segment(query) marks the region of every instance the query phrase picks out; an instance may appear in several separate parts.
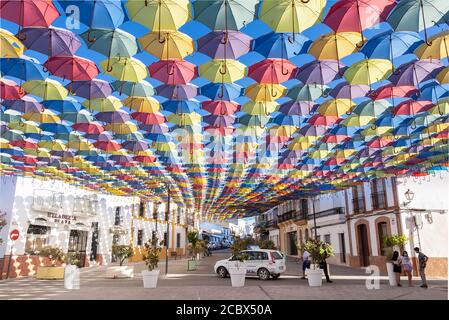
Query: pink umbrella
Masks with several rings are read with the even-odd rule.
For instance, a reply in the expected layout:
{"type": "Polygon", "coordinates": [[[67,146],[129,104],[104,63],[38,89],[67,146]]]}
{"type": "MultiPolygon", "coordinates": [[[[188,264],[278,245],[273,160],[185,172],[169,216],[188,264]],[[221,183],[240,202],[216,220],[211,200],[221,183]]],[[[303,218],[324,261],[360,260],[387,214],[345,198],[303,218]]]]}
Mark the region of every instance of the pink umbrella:
{"type": "Polygon", "coordinates": [[[182,60],[174,59],[169,60],[161,60],[149,66],[150,76],[165,83],[174,85],[187,84],[193,79],[198,76],[197,66],[189,62],[182,60]]]}
{"type": "Polygon", "coordinates": [[[144,124],[151,125],[164,123],[166,119],[165,118],[163,114],[159,112],[151,113],[139,112],[135,112],[131,114],[132,118],[144,124]]]}
{"type": "Polygon", "coordinates": [[[234,102],[222,100],[214,100],[210,101],[206,101],[202,103],[202,109],[205,110],[214,115],[232,115],[236,112],[240,110],[240,105],[234,102]]]}
{"type": "Polygon", "coordinates": [[[11,80],[5,79],[0,79],[0,98],[3,99],[21,99],[25,94],[25,92],[23,88],[18,85],[18,84],[11,80]]]}
{"type": "Polygon", "coordinates": [[[52,0],[24,0],[20,1],[14,0],[2,0],[0,3],[0,10],[2,18],[13,22],[23,27],[39,26],[48,27],[54,20],[60,16],[58,11],[52,2],[52,0]]]}
{"type": "Polygon", "coordinates": [[[57,76],[74,81],[91,80],[97,76],[99,72],[99,70],[94,62],[90,60],[81,57],[75,56],[54,56],[49,59],[45,62],[44,67],[51,73],[56,76],[57,76]]]}
{"type": "Polygon", "coordinates": [[[104,130],[104,128],[97,122],[91,122],[89,123],[77,123],[73,125],[72,124],[72,128],[78,131],[83,132],[90,134],[99,134],[103,132],[104,130]]]}
{"type": "Polygon", "coordinates": [[[393,84],[388,84],[383,86],[382,86],[377,89],[369,94],[369,97],[374,100],[378,100],[382,99],[398,97],[398,98],[409,97],[420,91],[414,86],[397,86],[393,84]]]}
{"type": "Polygon", "coordinates": [[[270,58],[261,61],[249,67],[248,72],[248,76],[260,83],[265,83],[278,84],[286,81],[292,78],[295,73],[293,72],[297,69],[296,65],[285,59],[274,58],[270,58]]]}

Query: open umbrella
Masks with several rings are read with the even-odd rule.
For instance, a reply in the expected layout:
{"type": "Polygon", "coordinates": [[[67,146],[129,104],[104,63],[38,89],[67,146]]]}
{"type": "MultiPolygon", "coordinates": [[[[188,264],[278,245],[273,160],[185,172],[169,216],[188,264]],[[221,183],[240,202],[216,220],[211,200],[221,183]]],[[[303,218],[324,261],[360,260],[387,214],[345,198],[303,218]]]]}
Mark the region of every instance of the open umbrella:
{"type": "Polygon", "coordinates": [[[346,99],[340,98],[338,99],[331,99],[321,103],[317,110],[318,113],[324,116],[327,116],[338,117],[346,113],[348,113],[349,114],[352,109],[355,105],[350,99],[346,99]]]}
{"type": "Polygon", "coordinates": [[[68,89],[71,94],[88,99],[102,98],[106,98],[108,96],[112,94],[112,89],[109,83],[103,80],[97,79],[90,80],[72,81],[70,84],[66,85],[66,89],[68,89]]]}
{"type": "Polygon", "coordinates": [[[200,66],[200,75],[205,78],[215,83],[232,83],[244,77],[246,72],[246,66],[237,60],[210,60],[200,66]]]}
{"type": "Polygon", "coordinates": [[[420,59],[441,59],[449,57],[449,29],[433,36],[428,39],[428,43],[424,43],[419,46],[415,51],[416,56],[420,59]]]}
{"type": "Polygon", "coordinates": [[[94,110],[99,112],[103,112],[114,111],[121,109],[123,106],[121,100],[117,98],[114,96],[109,96],[105,98],[99,98],[88,100],[86,100],[81,104],[86,107],[90,110],[94,110]]]}
{"type": "Polygon", "coordinates": [[[98,75],[99,71],[94,61],[77,56],[53,56],[44,63],[44,67],[51,73],[64,79],[69,79],[73,81],[91,80],[98,75]]]}
{"type": "Polygon", "coordinates": [[[20,99],[26,94],[22,87],[18,85],[18,84],[11,80],[5,79],[0,79],[0,99],[20,99]]]}
{"type": "Polygon", "coordinates": [[[141,61],[135,58],[131,58],[125,57],[126,58],[118,57],[113,57],[108,59],[101,62],[100,65],[104,72],[102,73],[110,75],[115,78],[121,81],[139,82],[148,76],[147,68],[141,61]]]}
{"type": "Polygon", "coordinates": [[[292,33],[268,33],[254,40],[254,50],[262,55],[267,58],[272,58],[289,59],[301,54],[306,53],[308,49],[313,42],[303,35],[296,35],[294,42],[292,33]]]}
{"type": "Polygon", "coordinates": [[[444,69],[444,65],[438,60],[414,60],[416,61],[409,62],[402,65],[390,76],[389,80],[397,86],[415,86],[419,87],[420,83],[434,78],[440,71],[444,69]]]}
{"type": "Polygon", "coordinates": [[[160,106],[159,102],[155,99],[151,97],[136,97],[132,96],[123,100],[123,104],[136,111],[139,112],[151,113],[156,112],[160,110],[160,106]]]}
{"type": "Polygon", "coordinates": [[[230,101],[218,100],[216,101],[206,101],[202,103],[202,109],[205,110],[214,115],[232,115],[238,111],[239,111],[240,107],[241,106],[236,103],[230,101]]]}
{"type": "Polygon", "coordinates": [[[3,100],[2,103],[6,110],[11,109],[11,110],[15,110],[22,113],[33,112],[41,112],[45,109],[44,108],[42,104],[32,97],[28,96],[24,96],[24,97],[17,99],[11,99],[3,100]]]}
{"type": "Polygon", "coordinates": [[[198,87],[192,84],[171,85],[164,84],[156,88],[157,94],[171,100],[187,100],[192,99],[198,95],[198,87]]]}
{"type": "Polygon", "coordinates": [[[241,56],[249,52],[251,48],[251,37],[242,32],[231,30],[226,31],[217,31],[211,32],[202,37],[197,40],[198,46],[198,51],[209,56],[213,59],[237,59],[241,56]]]}
{"type": "Polygon", "coordinates": [[[200,88],[201,95],[205,96],[213,100],[221,99],[229,101],[233,100],[239,97],[242,93],[242,87],[234,83],[208,83],[200,88]]]}
{"type": "Polygon", "coordinates": [[[308,51],[308,53],[315,57],[316,59],[321,60],[339,60],[353,53],[358,51],[361,46],[360,41],[365,38],[359,33],[355,32],[341,32],[337,33],[332,33],[323,35],[319,38],[313,42],[308,51]]]}
{"type": "Polygon", "coordinates": [[[23,52],[25,48],[23,44],[11,33],[7,30],[3,29],[0,28],[0,57],[3,58],[18,58],[23,55],[23,52]]]}
{"type": "Polygon", "coordinates": [[[163,60],[156,62],[149,66],[150,75],[154,78],[163,82],[167,84],[175,85],[182,84],[187,84],[194,78],[198,75],[197,67],[193,64],[189,62],[182,60],[170,59],[172,60],[163,60]]]}
{"type": "Polygon", "coordinates": [[[273,101],[283,96],[287,89],[283,86],[279,84],[272,84],[274,85],[256,83],[249,86],[245,89],[245,95],[249,98],[254,101],[273,101]]]}
{"type": "Polygon", "coordinates": [[[143,80],[139,82],[132,82],[116,80],[111,85],[114,90],[119,92],[119,94],[124,94],[130,96],[146,97],[153,96],[155,93],[153,86],[149,83],[147,81],[143,80]]]}
{"type": "Polygon", "coordinates": [[[26,81],[22,86],[27,93],[43,98],[45,100],[63,100],[67,97],[68,93],[67,89],[63,87],[60,83],[54,80],[48,78],[44,80],[34,80],[26,81]]]}
{"type": "Polygon", "coordinates": [[[161,32],[153,32],[149,33],[138,39],[141,46],[144,50],[157,57],[164,60],[173,59],[182,59],[187,56],[194,52],[194,47],[193,40],[188,35],[178,31],[169,32],[165,31],[161,32]]]}
{"type": "Polygon", "coordinates": [[[4,0],[0,2],[0,9],[2,13],[2,18],[13,22],[22,27],[30,27],[35,26],[48,27],[60,14],[54,5],[51,0],[25,0],[21,1],[11,0],[4,0]]]}
{"type": "Polygon", "coordinates": [[[3,76],[8,76],[17,78],[24,81],[31,80],[42,80],[46,78],[43,66],[39,62],[38,60],[29,57],[23,56],[20,58],[0,58],[0,71],[3,76]]]}
{"type": "Polygon", "coordinates": [[[355,84],[370,85],[376,82],[386,79],[391,73],[392,68],[392,64],[389,60],[383,59],[365,59],[351,65],[345,72],[344,75],[345,79],[351,84],[355,84]]]}
{"type": "Polygon", "coordinates": [[[341,77],[341,73],[344,66],[343,64],[337,61],[331,60],[315,60],[304,65],[297,69],[296,73],[295,78],[299,80],[305,84],[319,84],[323,85],[341,77]]]}
{"type": "Polygon", "coordinates": [[[109,57],[133,57],[139,50],[135,36],[118,28],[115,29],[90,29],[80,35],[86,44],[88,48],[109,57]]]}
{"type": "MultiPolygon", "coordinates": [[[[290,79],[294,76],[297,69],[296,65],[285,59],[269,58],[251,65],[248,69],[248,76],[255,80],[259,83],[263,83],[278,84],[286,81],[290,79]]],[[[274,89],[271,93],[274,94],[274,89]]]]}

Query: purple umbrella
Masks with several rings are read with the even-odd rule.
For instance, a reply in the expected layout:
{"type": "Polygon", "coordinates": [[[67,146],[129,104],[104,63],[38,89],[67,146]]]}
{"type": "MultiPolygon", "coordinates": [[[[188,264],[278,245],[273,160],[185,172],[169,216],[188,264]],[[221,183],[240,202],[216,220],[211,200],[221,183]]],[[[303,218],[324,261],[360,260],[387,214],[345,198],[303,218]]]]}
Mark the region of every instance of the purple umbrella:
{"type": "Polygon", "coordinates": [[[237,59],[241,56],[249,52],[251,48],[251,37],[239,31],[228,30],[227,32],[221,31],[217,31],[211,32],[198,39],[198,51],[209,56],[213,59],[237,59]]]}
{"type": "Polygon", "coordinates": [[[151,125],[143,124],[139,124],[139,129],[140,129],[149,133],[154,134],[161,134],[168,133],[169,131],[167,124],[163,123],[161,124],[155,124],[151,125]]]}
{"type": "Polygon", "coordinates": [[[65,157],[70,158],[75,156],[75,153],[69,150],[63,151],[51,150],[50,153],[52,156],[59,157],[65,157]]]}
{"type": "Polygon", "coordinates": [[[117,111],[107,112],[100,112],[95,115],[95,116],[97,120],[109,123],[124,123],[131,120],[131,118],[129,114],[125,111],[121,110],[115,110],[117,111]]]}
{"type": "Polygon", "coordinates": [[[343,70],[344,66],[341,62],[339,62],[332,60],[316,60],[311,62],[304,65],[297,70],[295,78],[306,84],[326,84],[336,79],[340,78],[344,72],[343,70]]]}
{"type": "Polygon", "coordinates": [[[156,88],[157,94],[166,98],[170,100],[188,100],[193,98],[198,95],[198,87],[192,84],[172,85],[164,84],[156,88]]]}
{"type": "Polygon", "coordinates": [[[431,60],[427,59],[425,60],[416,60],[402,65],[397,69],[392,74],[389,79],[391,82],[397,86],[418,86],[422,82],[435,78],[435,77],[444,67],[440,60],[431,60]]]}
{"type": "Polygon", "coordinates": [[[110,155],[110,160],[115,161],[120,163],[124,163],[131,162],[133,161],[132,157],[128,155],[112,155],[111,157],[110,155]]]}
{"type": "Polygon", "coordinates": [[[370,88],[368,85],[358,85],[360,84],[351,85],[346,82],[342,82],[329,92],[329,95],[337,99],[348,99],[364,97],[369,92],[370,88]]]}
{"type": "Polygon", "coordinates": [[[45,109],[44,108],[41,103],[40,103],[35,99],[31,97],[27,96],[23,96],[20,100],[16,99],[9,100],[5,100],[1,103],[7,108],[5,109],[10,109],[18,111],[23,113],[32,112],[41,112],[45,109]]]}
{"type": "Polygon", "coordinates": [[[68,30],[51,26],[49,27],[31,27],[23,28],[17,35],[18,39],[24,44],[27,49],[31,49],[49,56],[71,56],[81,47],[81,42],[74,33],[68,30]]]}
{"type": "Polygon", "coordinates": [[[66,86],[70,93],[87,99],[106,98],[112,94],[112,89],[109,83],[103,80],[97,79],[85,81],[74,81],[70,83],[66,86]]]}
{"type": "Polygon", "coordinates": [[[318,165],[312,164],[301,164],[301,165],[297,167],[297,169],[307,171],[311,171],[315,169],[318,165]]]}
{"type": "Polygon", "coordinates": [[[299,130],[299,134],[305,136],[313,136],[318,137],[323,136],[326,131],[326,128],[323,126],[316,126],[310,125],[306,125],[299,130]]]}
{"type": "Polygon", "coordinates": [[[148,149],[148,144],[144,141],[127,141],[122,144],[122,147],[128,150],[133,152],[144,151],[148,149]]]}
{"type": "Polygon", "coordinates": [[[311,114],[310,113],[314,107],[314,103],[311,101],[289,101],[285,103],[284,103],[280,106],[278,111],[286,115],[307,116],[305,115],[311,114]]]}
{"type": "Polygon", "coordinates": [[[208,115],[203,118],[203,121],[215,127],[227,127],[233,125],[235,121],[235,117],[234,116],[226,115],[208,115]]]}

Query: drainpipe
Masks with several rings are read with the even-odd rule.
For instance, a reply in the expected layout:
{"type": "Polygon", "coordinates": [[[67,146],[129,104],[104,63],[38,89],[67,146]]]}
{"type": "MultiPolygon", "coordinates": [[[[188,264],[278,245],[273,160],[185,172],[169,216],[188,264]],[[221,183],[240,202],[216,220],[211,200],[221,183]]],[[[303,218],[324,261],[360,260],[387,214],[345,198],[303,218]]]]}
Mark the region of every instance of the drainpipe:
{"type": "MultiPolygon", "coordinates": [[[[344,191],[345,197],[346,216],[346,218],[348,231],[349,245],[350,255],[352,259],[353,256],[352,235],[351,224],[351,219],[349,209],[349,202],[348,197],[347,190],[344,191]]],[[[351,265],[351,261],[349,261],[349,265],[351,265]]]]}

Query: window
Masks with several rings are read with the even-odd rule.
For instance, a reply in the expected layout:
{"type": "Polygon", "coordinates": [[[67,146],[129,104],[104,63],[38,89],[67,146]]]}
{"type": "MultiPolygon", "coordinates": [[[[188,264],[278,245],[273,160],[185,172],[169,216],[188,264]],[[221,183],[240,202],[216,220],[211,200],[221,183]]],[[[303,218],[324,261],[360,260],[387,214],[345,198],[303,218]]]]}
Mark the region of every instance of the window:
{"type": "Polygon", "coordinates": [[[155,204],[153,204],[153,219],[155,219],[155,221],[158,217],[158,206],[155,204]]]}
{"type": "Polygon", "coordinates": [[[307,217],[308,213],[308,200],[306,199],[301,199],[301,214],[305,217],[307,217]]]}
{"type": "Polygon", "coordinates": [[[168,242],[167,236],[167,232],[164,232],[163,243],[164,246],[167,246],[168,242]]]}
{"type": "Polygon", "coordinates": [[[156,237],[157,237],[156,231],[154,230],[152,231],[151,240],[152,240],[156,237]]]}
{"type": "Polygon", "coordinates": [[[353,201],[352,199],[353,205],[353,210],[355,214],[360,213],[364,210],[364,193],[363,184],[358,184],[360,185],[354,186],[352,187],[352,191],[353,201]]]}
{"type": "Polygon", "coordinates": [[[326,234],[325,236],[324,234],[324,242],[330,244],[331,244],[331,236],[330,234],[326,234]]]}
{"type": "Polygon", "coordinates": [[[385,252],[384,238],[389,235],[388,234],[387,227],[387,223],[385,222],[379,222],[377,225],[378,231],[378,235],[379,239],[378,239],[380,246],[381,255],[383,255],[383,257],[386,253],[385,252]]]}
{"type": "Polygon", "coordinates": [[[29,254],[34,254],[41,249],[47,245],[48,245],[50,228],[45,226],[34,225],[30,225],[28,229],[27,234],[25,248],[25,252],[29,254]]]}
{"type": "Polygon", "coordinates": [[[180,248],[181,246],[181,235],[182,234],[178,233],[176,235],[176,248],[180,248]]]}
{"type": "Polygon", "coordinates": [[[372,202],[373,210],[377,210],[386,208],[386,197],[385,190],[384,179],[377,179],[373,181],[372,181],[371,185],[372,197],[372,202]]]}
{"type": "Polygon", "coordinates": [[[176,219],[178,225],[179,224],[181,223],[181,218],[180,214],[177,214],[177,221],[176,219]]]}
{"type": "Polygon", "coordinates": [[[143,230],[138,230],[137,235],[137,244],[138,246],[142,246],[143,244],[143,230]]]}
{"type": "Polygon", "coordinates": [[[140,217],[144,217],[145,211],[145,202],[141,201],[140,204],[139,211],[139,215],[140,217]]]}
{"type": "Polygon", "coordinates": [[[305,240],[306,242],[309,238],[309,230],[307,229],[305,229],[305,240]]]}
{"type": "Polygon", "coordinates": [[[116,226],[121,224],[122,220],[121,222],[121,207],[116,207],[115,216],[115,223],[114,223],[116,226]]]}

